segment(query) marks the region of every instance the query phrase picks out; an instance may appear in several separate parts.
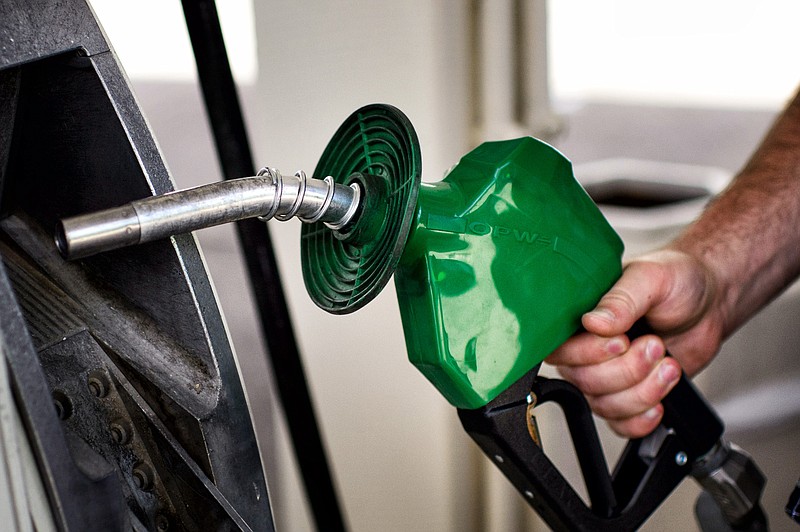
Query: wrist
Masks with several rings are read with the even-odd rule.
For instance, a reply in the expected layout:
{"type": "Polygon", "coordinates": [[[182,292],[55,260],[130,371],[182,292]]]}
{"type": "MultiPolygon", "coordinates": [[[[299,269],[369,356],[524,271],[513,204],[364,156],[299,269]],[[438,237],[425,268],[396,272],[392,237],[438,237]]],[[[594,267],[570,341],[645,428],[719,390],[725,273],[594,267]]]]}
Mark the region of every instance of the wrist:
{"type": "Polygon", "coordinates": [[[698,308],[698,321],[704,320],[713,323],[711,329],[718,332],[720,342],[732,334],[738,326],[736,316],[737,303],[740,299],[741,283],[735,282],[737,275],[737,265],[735,257],[729,257],[726,251],[716,242],[707,242],[694,233],[690,229],[668,245],[666,249],[680,255],[695,279],[695,283],[704,286],[703,305],[698,308]]]}

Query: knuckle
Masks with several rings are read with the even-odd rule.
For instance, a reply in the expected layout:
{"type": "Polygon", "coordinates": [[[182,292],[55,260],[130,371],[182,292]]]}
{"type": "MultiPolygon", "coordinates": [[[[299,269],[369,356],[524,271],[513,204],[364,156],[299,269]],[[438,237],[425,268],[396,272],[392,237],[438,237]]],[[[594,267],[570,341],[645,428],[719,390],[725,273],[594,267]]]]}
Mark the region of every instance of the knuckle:
{"type": "Polygon", "coordinates": [[[648,375],[653,371],[654,363],[649,358],[645,350],[646,343],[637,340],[626,353],[618,358],[613,362],[615,365],[614,377],[620,389],[635,387],[647,379],[648,375]]]}
{"type": "Polygon", "coordinates": [[[598,392],[596,382],[592,375],[592,369],[589,367],[573,367],[571,368],[559,368],[559,372],[563,378],[578,388],[583,393],[587,395],[596,395],[598,392]]]}
{"type": "Polygon", "coordinates": [[[594,362],[598,357],[597,351],[599,351],[597,346],[598,342],[594,336],[583,333],[571,337],[553,351],[547,358],[547,362],[553,365],[560,366],[579,366],[594,362]]]}
{"type": "Polygon", "coordinates": [[[648,378],[634,388],[637,401],[645,408],[653,407],[659,403],[665,393],[666,393],[662,386],[657,383],[654,378],[648,378]]]}
{"type": "Polygon", "coordinates": [[[612,394],[618,392],[622,388],[616,380],[607,378],[608,371],[597,365],[572,368],[570,382],[580,389],[584,394],[590,396],[601,397],[607,394],[612,394]]]}
{"type": "Polygon", "coordinates": [[[607,396],[587,396],[587,400],[592,411],[599,416],[608,420],[614,420],[620,417],[611,404],[606,399],[607,396]]]}
{"type": "Polygon", "coordinates": [[[635,300],[630,292],[623,288],[615,285],[603,298],[603,304],[611,309],[617,316],[622,315],[636,314],[637,307],[635,300]]]}
{"type": "Polygon", "coordinates": [[[652,366],[647,361],[641,352],[634,352],[622,365],[621,369],[623,378],[628,387],[633,387],[645,380],[652,370],[652,366]]]}

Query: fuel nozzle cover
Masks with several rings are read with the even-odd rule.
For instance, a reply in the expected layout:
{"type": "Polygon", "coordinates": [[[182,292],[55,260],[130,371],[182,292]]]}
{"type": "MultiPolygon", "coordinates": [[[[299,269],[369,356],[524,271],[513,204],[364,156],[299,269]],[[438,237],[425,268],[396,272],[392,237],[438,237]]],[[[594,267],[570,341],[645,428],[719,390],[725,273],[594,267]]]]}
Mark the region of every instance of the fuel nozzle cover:
{"type": "Polygon", "coordinates": [[[530,137],[483,144],[464,156],[441,182],[421,185],[411,234],[394,275],[409,359],[455,407],[472,409],[484,406],[540,362],[579,328],[581,315],[590,309],[620,275],[623,243],[573,176],[571,163],[555,148],[530,137]]]}

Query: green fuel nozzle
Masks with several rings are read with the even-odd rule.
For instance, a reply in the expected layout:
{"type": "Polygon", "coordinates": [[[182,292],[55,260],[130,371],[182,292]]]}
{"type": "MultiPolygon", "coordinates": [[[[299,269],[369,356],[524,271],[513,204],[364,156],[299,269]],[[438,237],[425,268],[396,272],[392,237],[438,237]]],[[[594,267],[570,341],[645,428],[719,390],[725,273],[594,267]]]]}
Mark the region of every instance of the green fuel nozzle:
{"type": "Polygon", "coordinates": [[[313,174],[326,179],[307,178],[302,172],[285,179],[277,171],[135,201],[125,206],[63,220],[55,238],[63,255],[77,257],[252,216],[284,220],[295,216],[303,220],[301,247],[304,280],[310,297],[319,307],[336,315],[351,312],[370,302],[394,275],[409,359],[455,407],[475,408],[485,405],[539,363],[578,328],[580,319],[621,274],[622,242],[573,176],[570,162],[553,147],[532,138],[485,143],[470,152],[438,183],[421,183],[421,154],[417,136],[407,116],[394,107],[377,104],[361,108],[344,121],[323,153],[313,174]]]}
{"type": "Polygon", "coordinates": [[[580,315],[589,310],[621,274],[622,242],[572,174],[571,163],[553,147],[532,138],[485,143],[464,156],[440,183],[420,183],[421,160],[416,134],[405,116],[394,108],[370,106],[354,113],[337,131],[316,168],[315,175],[352,176],[370,180],[362,194],[372,202],[364,205],[357,223],[369,228],[365,238],[346,237],[313,225],[302,227],[303,271],[308,292],[319,307],[334,313],[350,312],[374,298],[393,273],[409,359],[455,407],[472,408],[483,406],[533,368],[580,327],[580,315]]]}
{"type": "Polygon", "coordinates": [[[421,185],[413,231],[394,275],[409,357],[451,403],[460,408],[478,408],[493,399],[540,362],[579,328],[581,315],[590,309],[621,274],[622,242],[573,176],[570,162],[555,149],[531,137],[499,142],[487,142],[465,155],[441,183],[421,185]]]}

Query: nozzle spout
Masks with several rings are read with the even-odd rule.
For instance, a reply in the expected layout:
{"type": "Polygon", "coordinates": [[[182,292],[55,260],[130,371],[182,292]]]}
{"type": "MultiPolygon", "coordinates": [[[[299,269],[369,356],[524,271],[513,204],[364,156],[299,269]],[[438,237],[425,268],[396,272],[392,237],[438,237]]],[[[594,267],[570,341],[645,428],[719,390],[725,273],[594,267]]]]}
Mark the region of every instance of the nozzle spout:
{"type": "Polygon", "coordinates": [[[137,200],[122,206],[64,219],[56,226],[55,243],[62,256],[69,260],[87,257],[102,252],[151,241],[204,228],[253,217],[284,220],[297,217],[306,222],[322,221],[334,230],[342,228],[352,222],[360,197],[359,187],[336,184],[329,177],[324,180],[308,178],[301,172],[287,178],[274,169],[264,169],[256,176],[229,180],[137,200]]]}
{"type": "Polygon", "coordinates": [[[141,227],[135,210],[131,203],[123,206],[65,219],[58,222],[55,235],[55,243],[61,255],[67,259],[76,259],[92,255],[107,250],[134,245],[140,243],[141,227]]]}

